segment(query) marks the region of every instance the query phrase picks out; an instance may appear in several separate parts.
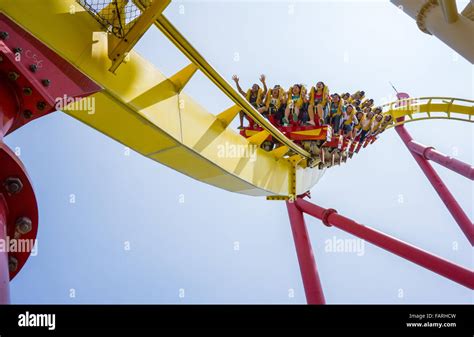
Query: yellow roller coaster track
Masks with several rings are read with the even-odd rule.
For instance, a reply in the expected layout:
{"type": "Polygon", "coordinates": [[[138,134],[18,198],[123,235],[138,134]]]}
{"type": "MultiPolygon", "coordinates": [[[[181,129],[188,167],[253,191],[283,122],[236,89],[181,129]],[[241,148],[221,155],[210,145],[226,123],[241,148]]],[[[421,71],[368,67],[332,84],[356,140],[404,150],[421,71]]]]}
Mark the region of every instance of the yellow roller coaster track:
{"type": "Polygon", "coordinates": [[[432,119],[447,119],[474,123],[474,101],[465,99],[444,97],[421,97],[419,98],[409,98],[386,104],[382,106],[384,113],[389,114],[396,120],[402,117],[409,117],[389,126],[392,127],[411,122],[432,119]]]}
{"type": "MultiPolygon", "coordinates": [[[[147,157],[198,180],[230,191],[256,196],[279,196],[283,198],[304,193],[317,183],[324,171],[306,166],[310,154],[287,138],[252,107],[196,50],[161,13],[169,1],[155,0],[158,13],[147,12],[146,20],[135,20],[127,25],[130,40],[136,42],[147,29],[147,23],[156,25],[174,45],[190,59],[191,64],[169,78],[165,76],[148,61],[132,50],[133,44],[129,41],[114,39],[97,18],[73,0],[1,0],[0,11],[26,30],[102,87],[102,91],[91,96],[95,101],[95,110],[93,114],[74,106],[68,106],[64,112],[147,157]],[[216,115],[209,113],[181,90],[199,68],[235,105],[216,115]],[[230,123],[241,109],[265,129],[261,133],[246,139],[227,127],[230,123]],[[267,153],[258,146],[270,134],[284,146],[267,153]],[[111,57],[111,51],[116,52],[117,57],[111,57]]],[[[405,102],[395,102],[384,106],[384,111],[396,117],[408,116],[407,122],[432,118],[445,118],[472,121],[473,110],[472,101],[447,98],[420,98],[405,102]],[[457,115],[468,116],[463,119],[457,115]]],[[[151,6],[149,1],[133,1],[143,13],[151,6]]]]}

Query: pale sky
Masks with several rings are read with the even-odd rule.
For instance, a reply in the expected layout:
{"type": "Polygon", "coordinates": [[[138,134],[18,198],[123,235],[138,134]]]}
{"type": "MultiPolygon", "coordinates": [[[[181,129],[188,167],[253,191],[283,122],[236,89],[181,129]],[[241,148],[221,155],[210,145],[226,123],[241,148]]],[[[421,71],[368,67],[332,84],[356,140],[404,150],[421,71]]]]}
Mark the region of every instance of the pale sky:
{"type": "MultiPolygon", "coordinates": [[[[31,258],[11,286],[13,303],[305,303],[304,294],[289,223],[284,203],[235,194],[200,183],[135,153],[128,155],[123,146],[58,111],[29,125],[5,139],[12,148],[18,147],[36,189],[40,211],[38,256],[31,258]],[[75,195],[76,203],[70,203],[70,195],[75,195]]],[[[420,32],[412,19],[387,1],[316,1],[298,2],[270,1],[174,1],[164,13],[229,82],[233,73],[239,74],[244,88],[250,85],[264,72],[270,85],[278,83],[284,86],[297,82],[312,84],[322,79],[335,91],[352,91],[363,89],[380,104],[395,97],[389,81],[413,96],[443,96],[473,99],[473,66],[435,38],[420,32]]],[[[390,129],[375,144],[363,150],[345,165],[328,170],[322,180],[311,190],[314,203],[337,209],[339,213],[469,268],[473,265],[472,248],[394,131],[390,129]]],[[[330,243],[353,238],[337,229],[324,227],[318,220],[306,217],[327,303],[472,303],[472,293],[467,289],[365,242],[362,251],[333,252],[330,243]]],[[[467,123],[444,121],[411,123],[407,127],[416,140],[469,163],[473,162],[473,126],[467,123]]],[[[189,62],[153,27],[135,48],[169,77],[189,62]]],[[[199,72],[184,90],[212,113],[217,113],[230,106],[230,101],[199,72]]],[[[465,210],[473,219],[473,183],[434,164],[437,170],[465,210]]]]}

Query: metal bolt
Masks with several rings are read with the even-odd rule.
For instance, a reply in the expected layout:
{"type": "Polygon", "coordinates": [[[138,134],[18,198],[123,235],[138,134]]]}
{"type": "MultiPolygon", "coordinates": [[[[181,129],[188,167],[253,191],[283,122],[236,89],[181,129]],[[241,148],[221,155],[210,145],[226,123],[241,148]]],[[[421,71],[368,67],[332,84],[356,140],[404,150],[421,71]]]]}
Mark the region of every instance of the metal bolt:
{"type": "Polygon", "coordinates": [[[36,73],[38,69],[37,65],[35,64],[31,64],[29,67],[30,71],[34,73],[36,73]]]}
{"type": "Polygon", "coordinates": [[[18,268],[18,261],[15,257],[11,256],[9,256],[9,271],[11,272],[15,272],[18,268]]]}
{"type": "Polygon", "coordinates": [[[33,92],[31,88],[30,87],[26,87],[22,89],[24,90],[23,91],[24,95],[29,96],[31,96],[33,92]]]}
{"type": "Polygon", "coordinates": [[[2,31],[0,33],[0,40],[4,40],[8,39],[9,35],[8,32],[2,31]]]}
{"type": "Polygon", "coordinates": [[[27,119],[31,118],[31,117],[33,113],[29,110],[24,110],[23,113],[23,117],[27,119]]]}
{"type": "Polygon", "coordinates": [[[19,47],[17,47],[13,49],[14,54],[21,54],[23,51],[23,49],[19,47]]]}
{"type": "Polygon", "coordinates": [[[10,177],[5,180],[4,185],[7,192],[11,194],[16,194],[22,191],[23,185],[20,179],[16,177],[10,177]]]}
{"type": "Polygon", "coordinates": [[[18,73],[14,72],[9,72],[8,77],[10,80],[15,81],[21,76],[18,73]]]}
{"type": "Polygon", "coordinates": [[[41,101],[37,103],[37,109],[41,111],[43,111],[46,107],[46,103],[41,101]]]}
{"type": "Polygon", "coordinates": [[[32,222],[30,218],[26,217],[21,217],[17,219],[16,224],[16,231],[23,235],[29,233],[32,229],[32,222]]]}
{"type": "Polygon", "coordinates": [[[48,87],[50,86],[51,82],[49,79],[44,79],[40,82],[42,82],[43,86],[48,87]]]}

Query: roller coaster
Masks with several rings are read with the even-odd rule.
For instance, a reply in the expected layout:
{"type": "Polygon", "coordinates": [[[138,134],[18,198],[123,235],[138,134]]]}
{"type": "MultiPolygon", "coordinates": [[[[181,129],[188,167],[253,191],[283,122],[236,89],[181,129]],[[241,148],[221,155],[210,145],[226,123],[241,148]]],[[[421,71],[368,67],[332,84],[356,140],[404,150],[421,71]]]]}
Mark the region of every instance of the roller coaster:
{"type": "MultiPolygon", "coordinates": [[[[341,165],[384,134],[373,135],[362,141],[334,134],[329,125],[284,127],[266,118],[227,82],[168,20],[163,13],[171,0],[0,0],[0,182],[0,240],[35,239],[38,231],[38,209],[32,184],[25,168],[18,158],[3,142],[3,137],[33,121],[55,111],[60,110],[105,135],[149,158],[197,180],[228,191],[285,202],[287,206],[307,301],[311,304],[325,304],[324,297],[304,220],[303,213],[318,217],[325,225],[337,227],[473,290],[474,274],[469,270],[337,214],[334,209],[324,209],[309,202],[310,190],[332,166],[341,165]],[[152,25],[161,31],[191,63],[172,76],[167,77],[132,49],[152,25]],[[211,114],[183,91],[189,81],[198,70],[234,103],[218,115],[211,114]],[[219,149],[225,144],[231,144],[255,152],[255,156],[221,156],[219,149]],[[239,132],[228,127],[242,110],[252,124],[239,132]],[[94,114],[82,102],[93,98],[95,105],[94,114]]],[[[474,100],[446,97],[428,97],[410,98],[407,94],[399,93],[395,102],[382,105],[382,113],[393,121],[385,128],[398,133],[472,245],[474,241],[474,226],[428,161],[433,161],[470,179],[474,179],[474,167],[413,141],[404,124],[432,119],[446,119],[473,123],[474,119],[474,100]]],[[[472,38],[474,31],[472,8],[466,7],[462,14],[457,13],[455,1],[413,1],[406,4],[407,13],[423,11],[417,22],[423,31],[437,36],[472,62],[472,38]],[[429,20],[429,15],[444,15],[443,22],[429,20]]],[[[9,303],[9,283],[25,264],[30,254],[29,250],[21,253],[3,252],[0,256],[0,303],[9,303]]],[[[398,5],[405,1],[393,1],[398,5]]]]}

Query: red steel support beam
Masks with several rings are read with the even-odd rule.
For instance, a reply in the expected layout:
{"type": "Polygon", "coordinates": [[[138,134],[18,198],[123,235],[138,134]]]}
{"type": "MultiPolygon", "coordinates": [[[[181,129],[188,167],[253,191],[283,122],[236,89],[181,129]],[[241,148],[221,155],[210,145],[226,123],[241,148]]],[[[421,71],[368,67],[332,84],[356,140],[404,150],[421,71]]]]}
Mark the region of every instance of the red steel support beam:
{"type": "MultiPolygon", "coordinates": [[[[7,242],[7,219],[8,207],[3,195],[0,191],[0,241],[2,241],[4,249],[0,249],[0,304],[9,304],[10,300],[9,281],[10,283],[9,260],[7,242]]],[[[0,145],[2,145],[4,136],[12,126],[15,119],[18,113],[18,107],[15,93],[5,79],[0,74],[0,145]]],[[[0,165],[4,164],[0,160],[0,165]]]]}
{"type": "Polygon", "coordinates": [[[407,142],[407,147],[413,152],[421,156],[427,160],[431,160],[439,164],[470,179],[470,180],[474,180],[474,167],[466,163],[437,151],[432,147],[427,147],[423,145],[412,140],[408,144],[407,142]]]}
{"type": "Polygon", "coordinates": [[[410,149],[409,144],[413,142],[413,140],[411,136],[403,125],[395,127],[395,128],[400,137],[409,149],[414,158],[432,185],[448,209],[451,214],[473,247],[474,245],[474,225],[466,214],[457,202],[456,200],[429,162],[422,156],[410,149]]]}
{"type": "MultiPolygon", "coordinates": [[[[9,282],[10,282],[9,270],[8,253],[7,249],[0,249],[0,304],[9,304],[10,302],[9,282]]],[[[1,193],[0,194],[0,240],[2,240],[4,244],[2,245],[6,248],[7,236],[7,211],[6,204],[1,193]]]]}
{"type": "Polygon", "coordinates": [[[315,261],[309,237],[304,219],[303,213],[298,209],[294,203],[286,201],[292,231],[303,282],[306,298],[308,304],[325,304],[325,300],[315,261]]]}
{"type": "Polygon", "coordinates": [[[298,199],[295,203],[300,210],[321,220],[328,226],[333,226],[352,234],[390,252],[419,265],[451,280],[471,289],[474,289],[474,272],[446,260],[442,258],[431,254],[414,246],[394,238],[378,231],[357,223],[352,220],[340,215],[336,211],[329,209],[325,209],[302,199],[298,199]]]}

